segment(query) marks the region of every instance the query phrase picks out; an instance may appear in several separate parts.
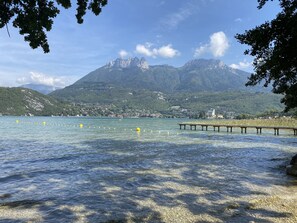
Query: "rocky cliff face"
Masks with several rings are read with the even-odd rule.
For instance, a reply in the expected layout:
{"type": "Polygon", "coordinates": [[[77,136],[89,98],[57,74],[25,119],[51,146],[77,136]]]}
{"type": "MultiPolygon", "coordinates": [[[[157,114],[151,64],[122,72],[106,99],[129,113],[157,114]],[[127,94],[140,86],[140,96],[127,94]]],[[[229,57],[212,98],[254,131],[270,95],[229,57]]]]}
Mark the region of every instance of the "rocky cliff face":
{"type": "Polygon", "coordinates": [[[149,69],[149,66],[147,62],[144,58],[138,59],[140,58],[134,57],[136,58],[131,58],[125,59],[117,58],[117,59],[110,62],[106,65],[106,68],[115,68],[119,69],[126,68],[130,68],[137,67],[143,70],[145,70],[149,69]]]}
{"type": "MultiPolygon", "coordinates": [[[[182,69],[187,70],[194,70],[198,69],[203,70],[212,70],[216,69],[221,70],[226,70],[231,71],[235,69],[233,69],[222,62],[223,61],[211,59],[196,59],[188,62],[182,67],[182,69]]],[[[232,73],[234,73],[233,71],[232,73]]]]}

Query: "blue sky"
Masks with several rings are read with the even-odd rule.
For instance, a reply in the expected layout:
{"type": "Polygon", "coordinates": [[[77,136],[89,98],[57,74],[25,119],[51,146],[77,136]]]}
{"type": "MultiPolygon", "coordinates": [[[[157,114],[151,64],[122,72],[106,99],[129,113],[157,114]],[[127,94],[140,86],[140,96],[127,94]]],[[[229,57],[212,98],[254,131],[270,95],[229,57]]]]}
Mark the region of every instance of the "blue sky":
{"type": "Polygon", "coordinates": [[[82,25],[76,24],[75,13],[75,3],[73,8],[68,10],[61,10],[61,14],[55,19],[53,29],[47,34],[51,52],[45,55],[41,49],[32,50],[19,34],[17,30],[9,23],[10,38],[5,28],[0,30],[0,86],[17,86],[28,83],[38,83],[62,87],[71,84],[92,71],[119,57],[145,57],[150,65],[161,64],[167,64],[178,67],[193,59],[204,58],[208,59],[212,58],[221,60],[227,65],[247,71],[252,73],[252,58],[242,54],[247,47],[238,43],[234,37],[235,33],[242,33],[246,30],[261,24],[265,21],[273,19],[280,9],[277,1],[267,3],[263,9],[257,10],[257,0],[130,0],[109,0],[108,5],[103,8],[103,12],[97,17],[89,12],[86,16],[82,25]]]}

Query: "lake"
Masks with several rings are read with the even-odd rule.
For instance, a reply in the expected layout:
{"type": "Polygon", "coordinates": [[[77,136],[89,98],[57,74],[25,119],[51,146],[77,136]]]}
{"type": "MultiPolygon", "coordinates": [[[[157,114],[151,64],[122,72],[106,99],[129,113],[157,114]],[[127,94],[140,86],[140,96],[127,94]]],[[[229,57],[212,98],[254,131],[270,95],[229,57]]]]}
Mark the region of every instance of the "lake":
{"type": "Polygon", "coordinates": [[[180,130],[178,123],[187,120],[173,119],[121,119],[78,117],[0,117],[0,222],[100,222],[104,223],[129,222],[297,222],[297,178],[285,175],[285,167],[293,154],[297,153],[297,137],[285,132],[275,137],[271,131],[261,135],[222,132],[180,130]],[[135,131],[140,127],[140,132],[135,131]]]}

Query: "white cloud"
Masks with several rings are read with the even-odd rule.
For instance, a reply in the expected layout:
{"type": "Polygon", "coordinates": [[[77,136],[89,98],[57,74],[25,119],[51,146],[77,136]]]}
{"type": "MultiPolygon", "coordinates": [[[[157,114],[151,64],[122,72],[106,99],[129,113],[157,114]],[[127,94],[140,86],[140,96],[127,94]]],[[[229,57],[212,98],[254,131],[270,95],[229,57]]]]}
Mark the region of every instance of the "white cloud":
{"type": "Polygon", "coordinates": [[[195,52],[194,57],[198,57],[208,52],[209,50],[209,46],[207,45],[203,45],[201,46],[195,50],[195,52]]]}
{"type": "Polygon", "coordinates": [[[61,87],[65,87],[66,85],[66,77],[56,77],[50,76],[40,73],[34,72],[30,72],[30,75],[25,77],[18,78],[17,81],[18,84],[40,84],[50,86],[61,87]]]}
{"type": "MultiPolygon", "coordinates": [[[[180,1],[180,3],[171,5],[173,8],[177,7],[177,9],[169,14],[165,14],[165,16],[161,19],[160,24],[162,29],[172,29],[170,30],[177,28],[181,23],[185,22],[190,19],[193,15],[200,13],[203,10],[209,10],[210,6],[209,2],[210,3],[214,2],[216,0],[189,0],[185,1],[180,1]]],[[[173,4],[169,1],[167,1],[171,3],[167,3],[169,4],[173,4]]]]}
{"type": "Polygon", "coordinates": [[[174,29],[175,28],[181,23],[186,20],[195,13],[196,13],[198,9],[198,5],[197,2],[193,1],[194,2],[188,2],[178,9],[176,12],[166,15],[161,21],[162,28],[174,29]]]}
{"type": "Polygon", "coordinates": [[[130,54],[128,52],[124,50],[120,50],[118,53],[118,55],[122,58],[124,58],[128,56],[130,54]]]}
{"type": "Polygon", "coordinates": [[[168,58],[172,58],[179,55],[180,54],[178,50],[174,49],[171,44],[166,45],[159,48],[152,48],[153,44],[149,43],[145,43],[147,44],[138,44],[136,47],[136,53],[144,55],[148,57],[152,57],[154,58],[159,57],[168,58]]]}
{"type": "Polygon", "coordinates": [[[170,45],[162,46],[162,47],[158,49],[158,53],[161,57],[168,58],[172,58],[180,54],[179,53],[177,50],[173,49],[171,45],[169,44],[170,45]]]}
{"type": "Polygon", "coordinates": [[[215,57],[220,57],[224,56],[224,55],[226,51],[229,47],[229,44],[228,39],[224,32],[219,32],[212,34],[210,37],[210,49],[212,53],[215,57]]]}
{"type": "Polygon", "coordinates": [[[213,33],[210,37],[210,39],[209,43],[202,45],[195,50],[194,58],[202,55],[206,53],[210,53],[215,57],[223,57],[230,45],[227,37],[224,32],[220,31],[220,32],[213,33]]]}
{"type": "Polygon", "coordinates": [[[244,62],[240,62],[237,64],[231,64],[230,67],[234,69],[246,69],[251,67],[252,66],[252,62],[242,61],[244,62]]]}
{"type": "Polygon", "coordinates": [[[240,18],[237,18],[233,21],[237,22],[241,22],[244,21],[240,18]]]}
{"type": "Polygon", "coordinates": [[[138,44],[136,47],[136,52],[143,55],[150,57],[155,57],[154,52],[151,50],[150,49],[148,45],[146,45],[138,44]]]}
{"type": "Polygon", "coordinates": [[[168,15],[165,20],[162,21],[163,25],[171,29],[176,27],[182,22],[192,15],[192,12],[190,8],[181,8],[178,12],[168,15]]]}

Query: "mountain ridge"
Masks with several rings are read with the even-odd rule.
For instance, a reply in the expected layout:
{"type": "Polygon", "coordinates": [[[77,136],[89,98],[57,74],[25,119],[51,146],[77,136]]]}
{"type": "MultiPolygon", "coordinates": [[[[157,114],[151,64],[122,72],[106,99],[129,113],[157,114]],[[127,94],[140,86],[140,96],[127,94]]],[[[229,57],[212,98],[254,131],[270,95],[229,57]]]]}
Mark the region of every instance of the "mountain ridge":
{"type": "Polygon", "coordinates": [[[180,107],[179,115],[188,115],[203,112],[210,108],[217,108],[223,112],[250,113],[254,114],[268,110],[281,110],[280,98],[276,95],[264,93],[262,88],[246,88],[245,85],[249,73],[229,67],[219,60],[210,60],[202,59],[189,61],[182,66],[177,68],[169,65],[156,65],[148,66],[144,59],[132,59],[126,60],[117,58],[114,62],[111,62],[89,73],[72,85],[49,94],[58,99],[73,103],[80,103],[98,106],[109,106],[119,114],[134,111],[142,110],[148,113],[174,114],[175,111],[171,111],[171,107],[180,107]],[[141,66],[145,63],[145,69],[141,66]],[[187,110],[186,114],[182,113],[187,110]]]}
{"type": "Polygon", "coordinates": [[[219,60],[198,59],[189,61],[180,67],[175,67],[168,65],[149,65],[144,58],[140,59],[136,57],[135,58],[123,59],[118,58],[99,68],[89,73],[72,85],[74,87],[84,83],[84,82],[103,83],[121,87],[127,87],[133,89],[146,89],[156,91],[162,91],[167,93],[182,92],[220,91],[229,90],[246,90],[245,84],[249,75],[249,73],[229,67],[219,60]]]}
{"type": "Polygon", "coordinates": [[[61,89],[63,88],[52,86],[51,86],[40,84],[28,83],[30,84],[25,84],[18,87],[23,88],[25,88],[33,90],[46,95],[56,90],[61,89]]]}

